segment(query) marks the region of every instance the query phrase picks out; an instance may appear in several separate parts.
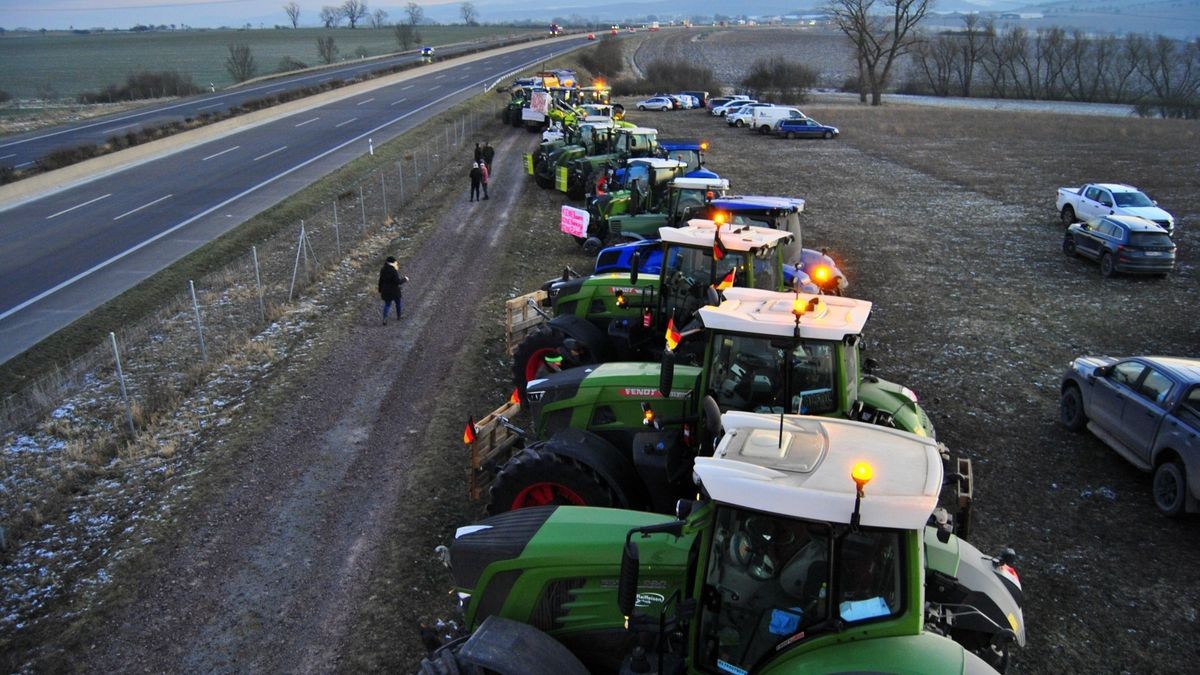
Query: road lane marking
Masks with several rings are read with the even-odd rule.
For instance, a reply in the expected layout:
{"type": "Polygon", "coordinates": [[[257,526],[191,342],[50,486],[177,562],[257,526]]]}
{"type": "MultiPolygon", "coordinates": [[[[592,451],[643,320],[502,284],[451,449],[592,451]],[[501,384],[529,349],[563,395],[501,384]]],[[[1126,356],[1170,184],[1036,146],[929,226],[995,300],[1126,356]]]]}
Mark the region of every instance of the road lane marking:
{"type": "Polygon", "coordinates": [[[172,193],[126,212],[113,218],[113,221],[121,220],[120,219],[161,202],[172,197],[172,193]]]}
{"type": "Polygon", "coordinates": [[[401,88],[401,91],[404,91],[410,89],[415,85],[410,84],[401,88]]]}
{"type": "Polygon", "coordinates": [[[215,103],[217,104],[213,104],[197,108],[197,110],[205,110],[220,107],[224,105],[224,103],[215,103]]]}
{"type": "Polygon", "coordinates": [[[34,164],[34,161],[28,161],[21,164],[16,165],[15,168],[22,168],[34,164]]]}
{"type": "Polygon", "coordinates": [[[48,220],[91,204],[100,201],[112,195],[109,193],[88,201],[63,210],[51,215],[46,218],[48,220]]]}
{"type": "Polygon", "coordinates": [[[389,105],[390,106],[388,107],[397,105],[406,101],[408,99],[404,98],[395,101],[389,105]]]}
{"type": "Polygon", "coordinates": [[[371,98],[367,99],[356,104],[356,106],[360,106],[373,101],[376,99],[373,97],[371,98]]]}
{"type": "Polygon", "coordinates": [[[330,77],[327,77],[325,78],[319,79],[318,82],[321,83],[326,82],[334,78],[330,77]]]}
{"type": "Polygon", "coordinates": [[[444,78],[446,74],[442,73],[435,76],[435,80],[444,78]]]}
{"type": "Polygon", "coordinates": [[[293,125],[297,128],[318,120],[321,118],[319,117],[315,117],[300,123],[293,125]]]}
{"type": "Polygon", "coordinates": [[[6,159],[8,158],[15,157],[17,153],[11,153],[11,154],[0,156],[0,160],[6,159]]]}
{"type": "Polygon", "coordinates": [[[439,87],[442,85],[434,85],[428,90],[431,91],[441,88],[439,87]]]}
{"type": "Polygon", "coordinates": [[[109,129],[102,133],[108,133],[136,126],[143,124],[142,122],[137,122],[129,124],[109,129]]]}
{"type": "Polygon", "coordinates": [[[257,157],[255,157],[253,161],[257,161],[287,149],[288,146],[285,145],[257,157]]]}
{"type": "Polygon", "coordinates": [[[350,119],[336,125],[335,124],[335,128],[339,128],[352,122],[356,120],[358,118],[352,118],[350,119]]]}
{"type": "Polygon", "coordinates": [[[222,155],[240,148],[240,145],[237,145],[209,156],[203,158],[202,161],[208,161],[208,160],[222,155]]]}
{"type": "Polygon", "coordinates": [[[265,92],[267,95],[283,91],[287,88],[278,88],[265,92]]]}

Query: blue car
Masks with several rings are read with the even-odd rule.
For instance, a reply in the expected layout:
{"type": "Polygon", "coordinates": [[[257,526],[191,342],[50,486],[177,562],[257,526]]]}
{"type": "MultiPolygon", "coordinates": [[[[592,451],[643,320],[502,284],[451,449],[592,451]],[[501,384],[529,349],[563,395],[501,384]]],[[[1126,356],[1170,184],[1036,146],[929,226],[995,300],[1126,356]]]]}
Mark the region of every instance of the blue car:
{"type": "Polygon", "coordinates": [[[1079,256],[1099,261],[1101,273],[1107,278],[1120,273],[1150,274],[1165,276],[1173,270],[1175,263],[1176,247],[1166,230],[1153,222],[1136,216],[1109,215],[1083,223],[1073,223],[1067,229],[1062,246],[1064,253],[1072,257],[1079,256]]]}
{"type": "Polygon", "coordinates": [[[798,138],[816,138],[831,139],[836,137],[841,133],[837,127],[824,125],[810,118],[801,119],[784,119],[779,121],[774,128],[774,133],[778,136],[785,137],[789,139],[798,138]]]}

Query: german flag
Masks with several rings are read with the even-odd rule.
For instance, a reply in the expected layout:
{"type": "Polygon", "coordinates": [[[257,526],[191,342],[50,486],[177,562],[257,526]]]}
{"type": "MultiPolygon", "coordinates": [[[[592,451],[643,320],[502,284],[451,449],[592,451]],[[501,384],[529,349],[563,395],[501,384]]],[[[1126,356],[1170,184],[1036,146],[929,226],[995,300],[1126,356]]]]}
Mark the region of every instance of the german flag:
{"type": "Polygon", "coordinates": [[[714,233],[713,256],[716,261],[719,261],[724,259],[728,252],[727,248],[723,243],[720,236],[720,228],[718,227],[714,233]]]}
{"type": "Polygon", "coordinates": [[[463,443],[470,446],[475,440],[477,435],[477,429],[473,417],[469,417],[469,418],[463,433],[463,443]]]}
{"type": "Polygon", "coordinates": [[[715,285],[716,290],[723,291],[733,286],[735,281],[737,267],[733,267],[730,271],[722,280],[715,285]]]}
{"type": "Polygon", "coordinates": [[[674,351],[681,339],[681,333],[674,327],[673,317],[669,320],[665,336],[667,348],[671,351],[674,351]]]}

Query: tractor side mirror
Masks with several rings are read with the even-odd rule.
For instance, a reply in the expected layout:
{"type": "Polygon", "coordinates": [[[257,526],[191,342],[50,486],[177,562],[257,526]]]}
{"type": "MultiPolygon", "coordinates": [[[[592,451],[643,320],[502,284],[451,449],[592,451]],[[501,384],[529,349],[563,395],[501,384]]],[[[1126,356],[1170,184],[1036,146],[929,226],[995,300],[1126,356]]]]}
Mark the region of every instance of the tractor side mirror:
{"type": "Polygon", "coordinates": [[[627,621],[633,614],[636,602],[640,561],[638,549],[635,543],[627,538],[622,555],[617,593],[618,609],[627,621]]]}
{"type": "Polygon", "coordinates": [[[869,374],[874,372],[878,367],[878,363],[875,359],[871,358],[866,358],[863,363],[863,372],[869,374]]]}
{"type": "Polygon", "coordinates": [[[630,284],[636,286],[638,279],[641,260],[640,253],[636,252],[632,255],[630,277],[630,284]]]}
{"type": "Polygon", "coordinates": [[[675,360],[675,356],[673,352],[669,350],[664,350],[661,363],[659,389],[664,398],[669,398],[672,390],[675,360]]]}

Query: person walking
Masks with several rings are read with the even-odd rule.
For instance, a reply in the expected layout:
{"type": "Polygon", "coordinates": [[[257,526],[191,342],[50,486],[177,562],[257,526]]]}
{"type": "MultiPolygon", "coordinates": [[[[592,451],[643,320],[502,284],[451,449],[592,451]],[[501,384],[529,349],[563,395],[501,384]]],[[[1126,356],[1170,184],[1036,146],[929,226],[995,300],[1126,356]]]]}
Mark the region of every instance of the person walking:
{"type": "Polygon", "coordinates": [[[388,256],[379,274],[378,289],[383,303],[382,312],[382,325],[387,325],[390,304],[395,304],[397,321],[402,317],[402,299],[401,286],[409,280],[407,276],[400,275],[398,268],[398,263],[395,257],[388,256]]]}
{"type": "Polygon", "coordinates": [[[495,151],[489,142],[484,142],[481,153],[482,159],[489,167],[493,167],[495,151]]]}
{"type": "Polygon", "coordinates": [[[479,143],[477,141],[475,144],[473,161],[477,163],[483,159],[483,152],[479,143]]]}
{"type": "Polygon", "coordinates": [[[489,199],[488,191],[489,175],[489,170],[487,162],[479,162],[481,173],[481,183],[483,195],[482,199],[486,200],[489,199]]]}
{"type": "Polygon", "coordinates": [[[469,173],[471,184],[470,198],[469,201],[478,201],[479,199],[481,183],[483,174],[479,163],[475,162],[469,173]]]}

